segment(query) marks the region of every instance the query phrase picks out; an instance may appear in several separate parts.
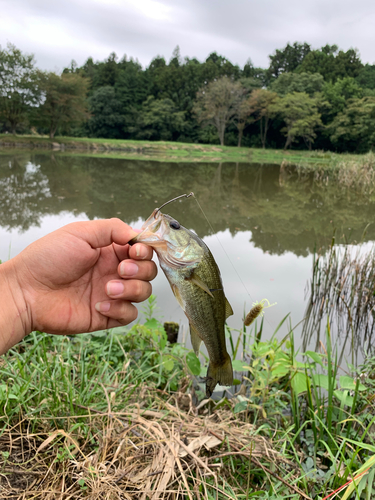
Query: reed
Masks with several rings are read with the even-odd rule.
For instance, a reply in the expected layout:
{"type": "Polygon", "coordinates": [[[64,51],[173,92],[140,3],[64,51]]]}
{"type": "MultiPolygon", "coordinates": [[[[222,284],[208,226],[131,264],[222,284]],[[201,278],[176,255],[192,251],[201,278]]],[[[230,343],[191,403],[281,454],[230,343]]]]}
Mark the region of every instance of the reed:
{"type": "Polygon", "coordinates": [[[303,330],[304,350],[314,337],[318,348],[321,338],[322,330],[328,322],[335,335],[341,339],[343,343],[342,353],[344,353],[345,347],[349,342],[352,355],[352,364],[355,364],[355,353],[359,349],[371,351],[372,339],[375,326],[375,250],[367,245],[354,245],[337,246],[334,237],[329,251],[325,255],[314,254],[313,273],[309,289],[309,294],[303,330]]]}

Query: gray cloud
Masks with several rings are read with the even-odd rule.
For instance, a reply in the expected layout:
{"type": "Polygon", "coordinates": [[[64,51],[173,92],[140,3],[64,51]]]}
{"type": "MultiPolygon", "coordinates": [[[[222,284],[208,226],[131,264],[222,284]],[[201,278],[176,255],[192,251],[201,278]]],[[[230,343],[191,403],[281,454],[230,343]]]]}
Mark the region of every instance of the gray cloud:
{"type": "Polygon", "coordinates": [[[343,49],[358,48],[363,62],[374,63],[375,11],[371,0],[360,0],[354,3],[350,0],[307,0],[303,2],[295,0],[231,0],[186,0],[182,2],[170,0],[66,0],[62,3],[43,0],[0,0],[0,43],[3,47],[9,41],[25,52],[34,53],[39,67],[51,70],[61,70],[74,58],[80,66],[90,55],[96,60],[102,60],[114,51],[120,58],[124,55],[138,59],[144,67],[157,55],[163,55],[168,61],[176,44],[180,46],[182,56],[195,57],[203,61],[212,51],[216,51],[230,60],[243,66],[249,57],[256,66],[267,67],[269,54],[285,46],[287,42],[306,41],[316,48],[326,44],[337,44],[343,49]]]}

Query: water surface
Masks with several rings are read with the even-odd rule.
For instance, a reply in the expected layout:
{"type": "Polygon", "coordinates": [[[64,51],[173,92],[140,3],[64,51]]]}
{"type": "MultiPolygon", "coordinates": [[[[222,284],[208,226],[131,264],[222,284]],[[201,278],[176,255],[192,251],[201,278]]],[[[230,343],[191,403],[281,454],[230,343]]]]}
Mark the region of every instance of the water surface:
{"type": "MultiPolygon", "coordinates": [[[[275,165],[220,163],[166,163],[155,161],[129,160],[45,153],[31,153],[7,154],[3,151],[0,157],[0,259],[4,260],[17,254],[31,242],[45,234],[72,221],[117,217],[138,228],[155,208],[170,199],[183,193],[194,192],[202,207],[210,226],[193,198],[179,201],[166,207],[166,211],[205,240],[220,267],[227,297],[236,313],[228,321],[231,326],[240,329],[244,308],[249,309],[253,301],[265,298],[278,304],[266,311],[265,334],[270,336],[284,316],[289,313],[293,324],[299,323],[303,318],[306,305],[304,300],[306,287],[311,275],[312,255],[315,249],[322,251],[330,246],[334,230],[339,240],[344,237],[352,242],[361,240],[366,226],[374,220],[375,201],[342,188],[333,182],[317,185],[309,175],[303,178],[287,176],[275,165]]],[[[187,320],[174,299],[163,273],[161,271],[153,284],[163,320],[181,321],[187,333],[187,320]]],[[[375,223],[367,228],[365,241],[375,241],[375,223]]],[[[288,331],[285,325],[280,337],[288,331]]]]}

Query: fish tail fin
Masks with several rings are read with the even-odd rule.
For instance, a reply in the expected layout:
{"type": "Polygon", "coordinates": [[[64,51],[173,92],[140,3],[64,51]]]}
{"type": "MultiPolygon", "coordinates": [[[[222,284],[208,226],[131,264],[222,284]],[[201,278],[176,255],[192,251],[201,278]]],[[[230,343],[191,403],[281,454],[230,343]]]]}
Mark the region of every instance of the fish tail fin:
{"type": "Polygon", "coordinates": [[[222,364],[216,364],[210,363],[208,367],[206,382],[206,396],[210,398],[217,384],[228,386],[233,384],[233,372],[232,363],[229,355],[228,355],[222,364]]]}

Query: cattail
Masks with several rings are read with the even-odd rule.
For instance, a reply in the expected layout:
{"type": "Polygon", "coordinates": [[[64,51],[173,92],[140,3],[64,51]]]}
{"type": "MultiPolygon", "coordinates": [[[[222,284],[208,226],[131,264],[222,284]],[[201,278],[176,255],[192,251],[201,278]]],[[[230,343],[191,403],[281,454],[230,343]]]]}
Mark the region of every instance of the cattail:
{"type": "Polygon", "coordinates": [[[267,299],[263,299],[259,302],[254,302],[252,308],[247,315],[244,321],[244,326],[249,326],[259,315],[263,315],[263,309],[271,307],[277,303],[270,304],[268,300],[267,299]],[[265,304],[268,303],[267,307],[265,304]]]}

